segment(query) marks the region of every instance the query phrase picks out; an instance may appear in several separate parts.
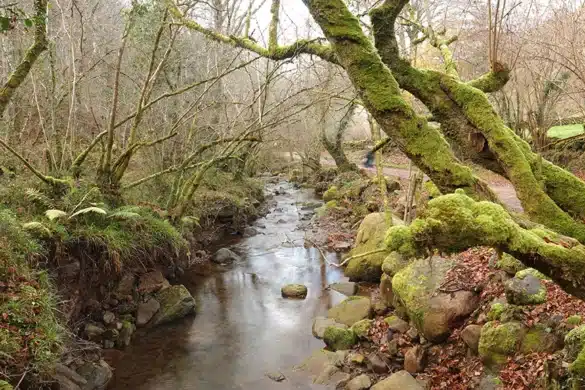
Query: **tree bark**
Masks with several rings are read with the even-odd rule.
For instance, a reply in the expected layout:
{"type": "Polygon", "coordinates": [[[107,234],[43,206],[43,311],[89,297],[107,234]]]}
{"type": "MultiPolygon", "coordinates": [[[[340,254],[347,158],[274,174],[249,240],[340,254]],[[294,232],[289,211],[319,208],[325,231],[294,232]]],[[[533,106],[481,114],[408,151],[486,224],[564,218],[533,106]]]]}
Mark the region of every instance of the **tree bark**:
{"type": "Polygon", "coordinates": [[[326,131],[325,120],[321,125],[321,141],[328,153],[332,156],[339,171],[343,172],[346,171],[357,171],[358,169],[357,165],[349,161],[343,149],[343,136],[355,111],[355,104],[351,104],[351,105],[337,127],[335,133],[335,141],[333,142],[329,140],[326,131]]]}

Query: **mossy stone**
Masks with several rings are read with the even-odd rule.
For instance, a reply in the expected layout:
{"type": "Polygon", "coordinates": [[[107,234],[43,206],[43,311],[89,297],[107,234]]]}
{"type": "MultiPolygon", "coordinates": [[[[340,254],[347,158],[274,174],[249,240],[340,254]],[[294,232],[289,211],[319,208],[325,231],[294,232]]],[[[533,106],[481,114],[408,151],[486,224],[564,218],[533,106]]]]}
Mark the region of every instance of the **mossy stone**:
{"type": "Polygon", "coordinates": [[[331,186],[328,190],[323,193],[323,199],[326,203],[333,200],[337,200],[339,197],[339,191],[337,186],[331,186]]]}
{"type": "Polygon", "coordinates": [[[582,316],[578,315],[572,315],[566,319],[566,323],[573,326],[578,326],[582,324],[583,320],[582,321],[582,316]]]}
{"type": "Polygon", "coordinates": [[[369,339],[369,331],[373,323],[373,320],[369,319],[364,319],[360,321],[359,321],[352,325],[351,329],[355,334],[358,338],[358,339],[365,340],[369,339]]]}
{"type": "Polygon", "coordinates": [[[307,296],[308,290],[306,286],[301,284],[289,284],[281,287],[281,293],[282,297],[287,298],[303,299],[307,296]]]}
{"type": "Polygon", "coordinates": [[[350,349],[358,342],[358,338],[352,329],[344,329],[331,326],[333,327],[328,327],[325,331],[323,339],[328,348],[334,351],[341,350],[346,350],[350,349]]]}
{"type": "Polygon", "coordinates": [[[387,256],[385,258],[382,265],[382,271],[389,276],[393,276],[400,271],[406,267],[411,263],[413,259],[408,259],[403,256],[398,252],[394,251],[387,256]]]}
{"type": "Polygon", "coordinates": [[[582,325],[573,329],[566,335],[564,340],[565,344],[565,349],[568,360],[571,361],[577,358],[577,356],[585,347],[585,325],[582,325]]]}
{"type": "MultiPolygon", "coordinates": [[[[384,213],[373,213],[366,216],[360,225],[357,234],[354,248],[349,255],[354,256],[382,249],[384,249],[384,241],[387,226],[384,213]]],[[[379,282],[382,274],[382,264],[388,253],[384,251],[350,260],[344,271],[345,275],[352,281],[356,281],[379,282]]]]}
{"type": "Polygon", "coordinates": [[[527,275],[531,275],[535,277],[540,280],[552,280],[539,271],[533,268],[525,268],[521,270],[520,270],[515,274],[515,278],[522,279],[524,279],[527,275]]]}
{"type": "Polygon", "coordinates": [[[518,322],[510,322],[503,324],[499,324],[495,322],[488,322],[483,326],[479,342],[478,352],[484,363],[490,366],[496,366],[504,364],[508,357],[515,354],[526,332],[526,330],[522,324],[518,322]]]}
{"type": "Polygon", "coordinates": [[[515,277],[505,282],[505,287],[506,297],[509,303],[513,304],[522,305],[541,304],[547,301],[547,291],[541,280],[529,273],[528,273],[519,278],[515,277]]]}
{"type": "Polygon", "coordinates": [[[155,295],[156,300],[161,304],[159,309],[151,320],[150,323],[154,325],[171,322],[195,312],[196,308],[196,302],[184,285],[173,285],[155,295]]]}
{"type": "Polygon", "coordinates": [[[338,322],[350,326],[361,320],[368,318],[371,314],[371,300],[365,297],[354,296],[346,299],[337,305],[328,310],[328,317],[336,320],[338,322]]]}
{"type": "Polygon", "coordinates": [[[562,340],[549,328],[541,324],[538,324],[531,328],[530,328],[524,337],[521,344],[520,351],[525,354],[536,352],[547,352],[551,353],[554,352],[562,346],[562,340]]]}
{"type": "Polygon", "coordinates": [[[510,275],[515,275],[519,272],[527,268],[525,265],[514,257],[506,253],[503,253],[499,260],[496,263],[496,268],[504,271],[510,275]]]}

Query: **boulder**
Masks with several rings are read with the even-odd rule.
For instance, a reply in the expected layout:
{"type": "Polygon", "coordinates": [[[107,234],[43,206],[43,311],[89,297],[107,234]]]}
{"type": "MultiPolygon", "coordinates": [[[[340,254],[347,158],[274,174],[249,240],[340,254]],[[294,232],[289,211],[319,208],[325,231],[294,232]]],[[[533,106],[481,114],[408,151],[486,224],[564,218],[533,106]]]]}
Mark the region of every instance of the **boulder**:
{"type": "Polygon", "coordinates": [[[341,379],[339,375],[337,367],[342,367],[347,355],[345,351],[332,352],[324,349],[320,349],[315,351],[299,365],[294,368],[297,371],[304,371],[309,375],[314,383],[327,384],[336,384],[336,380],[341,379]]]}
{"type": "Polygon", "coordinates": [[[394,315],[385,318],[384,321],[387,323],[390,330],[396,333],[405,333],[409,330],[410,326],[407,322],[398,317],[394,315]]]}
{"type": "Polygon", "coordinates": [[[329,326],[324,333],[323,339],[328,348],[334,351],[343,350],[348,350],[352,348],[358,341],[356,334],[350,329],[344,329],[333,326],[329,326]]]}
{"type": "Polygon", "coordinates": [[[455,264],[451,261],[436,256],[429,259],[419,259],[414,261],[395,275],[392,280],[392,288],[394,295],[395,306],[401,306],[422,335],[428,340],[436,344],[444,340],[451,334],[451,329],[473,312],[479,306],[479,298],[474,292],[462,290],[451,293],[445,293],[439,290],[446,278],[448,272],[455,264]]]}
{"type": "Polygon", "coordinates": [[[370,368],[374,373],[379,374],[384,374],[388,372],[389,371],[389,367],[388,366],[381,356],[374,352],[369,355],[368,356],[368,364],[370,368]]]}
{"type": "Polygon", "coordinates": [[[335,319],[323,317],[315,317],[312,328],[312,332],[315,337],[322,339],[324,335],[325,331],[328,327],[332,326],[344,329],[349,328],[344,324],[340,324],[335,321],[335,319]]]}
{"type": "Polygon", "coordinates": [[[527,354],[536,352],[540,353],[545,352],[552,353],[562,348],[563,344],[563,340],[551,329],[541,324],[537,324],[528,330],[521,343],[520,350],[522,353],[527,354]]]}
{"type": "Polygon", "coordinates": [[[362,319],[369,318],[371,313],[371,303],[369,299],[364,297],[354,296],[346,299],[339,304],[328,310],[328,318],[333,318],[336,322],[351,326],[362,319]]]}
{"type": "Polygon", "coordinates": [[[87,339],[93,341],[97,341],[101,340],[102,336],[105,331],[105,329],[101,326],[90,323],[87,323],[85,326],[84,332],[87,339]]]}
{"type": "Polygon", "coordinates": [[[143,294],[148,294],[152,293],[168,288],[170,284],[160,271],[151,271],[140,276],[139,280],[138,291],[143,294]]]}
{"type": "Polygon", "coordinates": [[[226,248],[220,248],[212,257],[212,261],[219,264],[230,264],[241,260],[240,256],[239,256],[232,251],[226,248]]]}
{"type": "Polygon", "coordinates": [[[516,275],[517,272],[527,268],[524,264],[512,256],[506,253],[503,253],[500,258],[496,261],[495,267],[504,271],[510,275],[516,275]]]}
{"type": "Polygon", "coordinates": [[[356,335],[360,340],[368,340],[369,338],[369,331],[373,323],[373,320],[368,319],[364,319],[357,322],[352,325],[351,329],[356,335]]]}
{"type": "Polygon", "coordinates": [[[160,304],[160,308],[150,322],[154,325],[158,325],[170,322],[195,312],[196,306],[196,302],[184,285],[174,285],[160,292],[156,295],[156,299],[160,304]]]}
{"type": "Polygon", "coordinates": [[[539,271],[533,268],[525,268],[523,269],[518,271],[515,275],[516,278],[523,279],[526,275],[531,275],[541,280],[551,280],[551,279],[539,271]]]}
{"type": "Polygon", "coordinates": [[[136,321],[136,325],[140,327],[145,325],[151,320],[154,315],[160,308],[160,304],[155,298],[150,298],[147,302],[143,302],[138,305],[136,321]]]}
{"type": "Polygon", "coordinates": [[[427,353],[426,349],[420,345],[416,345],[408,350],[405,355],[404,362],[404,369],[412,374],[421,372],[426,368],[427,353]]]}
{"type": "Polygon", "coordinates": [[[77,369],[77,373],[83,377],[87,382],[86,384],[82,386],[82,390],[105,390],[109,381],[110,381],[113,375],[112,370],[108,364],[105,361],[101,360],[96,363],[91,362],[87,362],[77,369]]]}
{"type": "Polygon", "coordinates": [[[585,325],[582,325],[573,329],[566,335],[564,340],[566,356],[568,361],[572,361],[576,359],[578,355],[585,347],[585,325]]]}
{"type": "Polygon", "coordinates": [[[394,295],[392,289],[392,277],[385,273],[383,273],[381,277],[380,286],[379,284],[380,295],[382,299],[388,307],[392,307],[393,303],[394,295]]]}
{"type": "Polygon", "coordinates": [[[387,378],[377,383],[371,387],[371,390],[424,390],[423,388],[411,374],[404,370],[402,370],[391,375],[387,378]]]}
{"type": "Polygon", "coordinates": [[[356,294],[358,290],[358,285],[354,282],[337,282],[339,283],[334,283],[330,285],[329,286],[330,289],[338,292],[347,296],[352,296],[356,294]]]}
{"type": "Polygon", "coordinates": [[[498,376],[491,374],[484,373],[484,374],[481,378],[478,386],[478,390],[496,390],[503,389],[502,382],[500,378],[498,376]]]}
{"type": "Polygon", "coordinates": [[[481,325],[472,324],[467,326],[463,329],[461,333],[461,337],[471,351],[476,354],[478,353],[479,340],[480,338],[482,327],[481,325]]]}
{"type": "Polygon", "coordinates": [[[497,366],[505,363],[508,357],[514,355],[518,349],[526,332],[526,330],[522,324],[518,322],[509,322],[502,324],[495,322],[488,322],[482,328],[479,342],[478,351],[480,356],[486,365],[491,366],[497,366]]]}
{"type": "Polygon", "coordinates": [[[541,280],[531,274],[525,274],[522,278],[516,277],[509,280],[504,284],[507,301],[512,304],[521,305],[540,304],[546,302],[547,291],[541,280]]]}
{"type": "MultiPolygon", "coordinates": [[[[384,213],[374,213],[366,216],[360,225],[358,230],[354,248],[349,255],[354,256],[384,248],[384,240],[386,233],[387,227],[384,213]]],[[[388,252],[380,252],[367,256],[351,259],[345,269],[344,273],[352,281],[356,281],[379,282],[382,274],[382,264],[388,252]]]]}
{"type": "Polygon", "coordinates": [[[364,374],[360,374],[362,375],[357,376],[351,380],[347,383],[346,388],[348,390],[363,390],[368,389],[370,388],[372,383],[371,380],[368,375],[364,374]]]}
{"type": "Polygon", "coordinates": [[[302,299],[306,298],[308,291],[307,286],[300,284],[289,284],[281,287],[281,294],[283,298],[289,298],[302,299]]]}

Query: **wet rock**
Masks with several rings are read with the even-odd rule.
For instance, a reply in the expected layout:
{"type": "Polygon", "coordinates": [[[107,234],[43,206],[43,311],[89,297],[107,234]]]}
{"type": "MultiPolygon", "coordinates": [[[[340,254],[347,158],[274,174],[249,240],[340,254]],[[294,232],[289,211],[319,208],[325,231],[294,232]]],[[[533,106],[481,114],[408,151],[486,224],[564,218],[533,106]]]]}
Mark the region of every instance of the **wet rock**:
{"type": "Polygon", "coordinates": [[[110,367],[107,363],[101,360],[97,363],[87,362],[77,369],[77,373],[83,377],[87,382],[82,388],[82,390],[105,390],[109,381],[110,381],[113,375],[112,371],[110,367]]]}
{"type": "Polygon", "coordinates": [[[322,369],[320,373],[314,380],[314,384],[320,384],[324,385],[330,383],[336,383],[346,379],[348,374],[342,373],[336,365],[326,364],[322,369]]]}
{"type": "Polygon", "coordinates": [[[244,237],[252,237],[257,235],[258,233],[258,232],[255,228],[251,227],[247,227],[244,229],[243,236],[244,237]]]}
{"type": "Polygon", "coordinates": [[[393,303],[394,295],[392,289],[392,277],[383,272],[379,287],[381,297],[388,307],[392,307],[393,303]]]}
{"type": "Polygon", "coordinates": [[[111,325],[115,320],[116,319],[115,314],[109,311],[105,311],[103,315],[103,320],[104,324],[109,325],[111,325]]]}
{"type": "MultiPolygon", "coordinates": [[[[68,367],[60,363],[56,363],[54,367],[53,379],[58,383],[61,390],[80,390],[82,386],[85,386],[88,381],[76,372],[68,367]]],[[[0,390],[3,390],[3,388],[0,380],[0,390]]]]}
{"type": "MultiPolygon", "coordinates": [[[[360,225],[357,234],[355,242],[355,247],[349,254],[351,257],[384,248],[384,240],[387,228],[384,213],[374,213],[366,216],[360,225]]],[[[382,274],[382,263],[387,254],[386,252],[381,252],[350,260],[343,273],[353,281],[379,282],[382,274]]]]}
{"type": "Polygon", "coordinates": [[[371,386],[371,380],[368,375],[364,374],[362,374],[354,378],[347,383],[346,388],[348,390],[362,390],[369,389],[371,386]]]}
{"type": "Polygon", "coordinates": [[[359,321],[352,325],[351,329],[356,335],[360,340],[368,340],[369,338],[369,331],[373,323],[373,320],[368,319],[364,319],[359,321]]]}
{"type": "Polygon", "coordinates": [[[409,349],[405,355],[404,364],[404,369],[412,374],[424,371],[426,364],[427,352],[425,348],[421,345],[417,345],[409,349]]]}
{"type": "Polygon", "coordinates": [[[371,304],[369,299],[364,297],[359,297],[349,297],[336,306],[328,310],[328,317],[336,320],[336,322],[350,326],[363,319],[370,317],[371,311],[371,304]]]}
{"type": "Polygon", "coordinates": [[[347,325],[338,323],[335,320],[335,319],[323,317],[315,317],[312,328],[312,332],[315,337],[322,339],[324,335],[325,331],[328,327],[332,326],[344,329],[348,329],[347,325]]]}
{"type": "Polygon", "coordinates": [[[479,341],[481,333],[482,326],[473,324],[467,326],[463,329],[461,333],[461,337],[468,347],[473,353],[477,354],[478,350],[479,341]]]}
{"type": "Polygon", "coordinates": [[[304,360],[303,363],[295,367],[295,370],[305,371],[312,379],[316,383],[318,379],[325,383],[332,382],[334,378],[331,378],[336,375],[338,371],[336,368],[343,365],[346,355],[341,352],[342,351],[332,352],[324,349],[320,349],[313,352],[310,357],[304,360]],[[326,366],[328,372],[324,369],[326,366]]]}
{"type": "Polygon", "coordinates": [[[212,260],[213,262],[221,264],[230,264],[241,260],[240,256],[239,256],[232,251],[226,248],[221,248],[213,255],[212,260]]]}
{"type": "Polygon", "coordinates": [[[281,294],[283,298],[288,298],[303,299],[307,296],[308,290],[306,286],[301,284],[289,284],[281,287],[281,294]]]}
{"type": "Polygon", "coordinates": [[[478,349],[479,354],[485,364],[489,366],[496,366],[504,364],[508,357],[515,354],[525,334],[526,330],[522,324],[518,322],[508,322],[503,324],[499,324],[495,322],[488,322],[482,328],[478,349]]]}
{"type": "Polygon", "coordinates": [[[127,273],[122,275],[122,277],[120,280],[116,289],[116,295],[119,297],[123,297],[134,294],[133,293],[136,280],[135,274],[127,273]]]}
{"type": "Polygon", "coordinates": [[[138,305],[136,320],[136,325],[140,327],[146,325],[160,308],[160,303],[156,299],[152,298],[147,301],[138,305]]]}
{"type": "Polygon", "coordinates": [[[395,373],[371,387],[371,390],[424,390],[422,386],[413,378],[411,374],[404,370],[395,373]]]}
{"type": "Polygon", "coordinates": [[[105,331],[105,329],[101,326],[90,323],[87,323],[85,326],[84,332],[87,339],[91,341],[97,341],[101,340],[102,336],[105,331]]]}
{"type": "Polygon", "coordinates": [[[140,276],[138,290],[140,293],[147,294],[153,293],[164,289],[170,286],[170,284],[163,275],[160,271],[151,271],[140,276]]]}
{"type": "Polygon", "coordinates": [[[379,296],[375,296],[373,299],[372,304],[371,303],[373,313],[377,316],[381,316],[388,312],[389,307],[388,306],[383,299],[379,296]]]}
{"type": "Polygon", "coordinates": [[[165,323],[171,322],[178,319],[195,312],[196,306],[196,302],[184,285],[174,285],[160,292],[156,295],[156,299],[160,304],[160,308],[151,320],[151,323],[156,326],[165,323]]]}
{"type": "Polygon", "coordinates": [[[479,298],[474,292],[462,290],[451,293],[441,292],[440,288],[445,281],[449,271],[455,264],[451,261],[437,256],[430,259],[419,259],[414,261],[395,275],[392,280],[392,288],[395,298],[395,303],[403,308],[419,331],[428,340],[435,343],[445,340],[450,334],[452,329],[475,310],[479,304],[479,298]]]}
{"type": "Polygon", "coordinates": [[[130,344],[131,338],[135,330],[135,325],[130,322],[126,321],[122,322],[122,327],[120,331],[119,330],[119,335],[117,341],[116,340],[116,345],[118,348],[122,348],[127,346],[130,344]]]}
{"type": "Polygon", "coordinates": [[[396,316],[389,316],[384,319],[384,320],[388,325],[389,329],[393,331],[394,332],[401,333],[405,333],[410,329],[410,325],[407,322],[396,316]]]}
{"type": "Polygon", "coordinates": [[[522,278],[514,277],[505,283],[505,289],[506,297],[509,303],[519,305],[540,304],[546,302],[547,293],[546,289],[541,280],[531,274],[527,274],[522,278]]]}
{"type": "Polygon", "coordinates": [[[277,371],[275,372],[269,372],[265,374],[267,377],[276,382],[281,382],[285,380],[286,379],[284,375],[281,372],[277,371]]]}
{"type": "Polygon", "coordinates": [[[376,353],[371,353],[368,357],[368,364],[373,372],[377,374],[383,374],[388,372],[389,370],[388,366],[384,360],[376,353]]]}
{"type": "Polygon", "coordinates": [[[340,282],[338,283],[334,283],[330,285],[329,286],[330,289],[338,292],[347,296],[352,296],[356,294],[358,290],[358,287],[356,283],[352,282],[340,282]]]}
{"type": "Polygon", "coordinates": [[[358,341],[357,337],[354,332],[350,329],[344,329],[333,326],[326,328],[324,333],[323,340],[329,349],[334,351],[351,349],[358,341]]]}

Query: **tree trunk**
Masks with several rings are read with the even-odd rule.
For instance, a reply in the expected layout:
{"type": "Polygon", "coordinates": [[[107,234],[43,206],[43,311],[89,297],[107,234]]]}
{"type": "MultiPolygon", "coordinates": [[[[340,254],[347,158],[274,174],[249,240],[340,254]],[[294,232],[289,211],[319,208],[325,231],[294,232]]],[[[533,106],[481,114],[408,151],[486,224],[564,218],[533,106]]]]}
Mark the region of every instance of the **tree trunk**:
{"type": "Polygon", "coordinates": [[[357,171],[358,169],[357,165],[349,161],[343,149],[343,136],[355,111],[355,105],[351,104],[348,110],[337,127],[335,133],[335,141],[331,142],[328,138],[326,131],[325,121],[323,121],[321,128],[321,141],[324,147],[334,160],[339,171],[343,172],[346,171],[357,171]]]}

